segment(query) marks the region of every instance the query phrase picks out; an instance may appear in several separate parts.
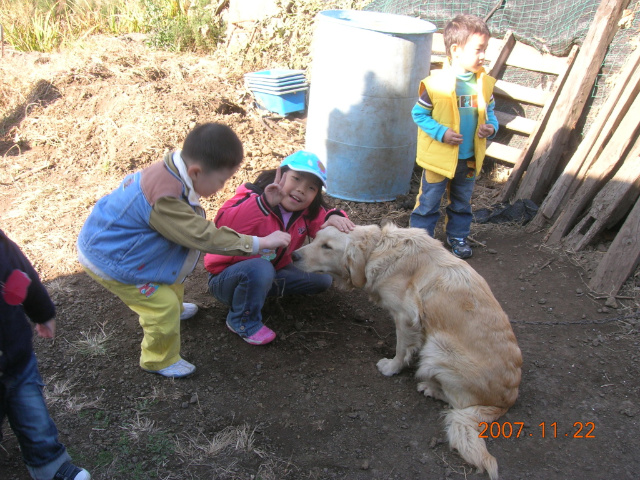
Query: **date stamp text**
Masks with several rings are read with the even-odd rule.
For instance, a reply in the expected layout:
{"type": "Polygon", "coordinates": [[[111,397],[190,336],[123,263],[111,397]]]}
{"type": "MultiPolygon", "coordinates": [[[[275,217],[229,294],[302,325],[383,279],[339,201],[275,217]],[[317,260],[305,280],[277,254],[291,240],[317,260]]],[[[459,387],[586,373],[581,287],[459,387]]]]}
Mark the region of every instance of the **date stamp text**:
{"type": "Polygon", "coordinates": [[[574,422],[570,432],[560,431],[557,422],[548,423],[544,422],[538,423],[536,431],[524,432],[524,422],[514,422],[506,421],[504,422],[479,422],[480,429],[479,438],[518,438],[525,437],[554,438],[565,437],[570,438],[591,439],[595,438],[595,426],[594,422],[574,422]]]}

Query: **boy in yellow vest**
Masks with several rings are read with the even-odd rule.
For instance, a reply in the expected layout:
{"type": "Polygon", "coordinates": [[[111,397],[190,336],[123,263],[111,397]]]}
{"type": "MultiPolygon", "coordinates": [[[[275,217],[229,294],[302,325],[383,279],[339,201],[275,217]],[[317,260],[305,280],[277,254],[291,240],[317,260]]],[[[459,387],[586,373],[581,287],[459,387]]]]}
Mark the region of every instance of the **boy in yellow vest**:
{"type": "Polygon", "coordinates": [[[412,110],[412,116],[418,127],[417,164],[424,168],[415,208],[410,217],[410,226],[425,229],[433,238],[436,224],[440,216],[440,203],[445,190],[448,195],[445,229],[448,242],[455,256],[465,259],[472,256],[472,250],[467,241],[472,220],[471,197],[477,175],[480,171],[485,154],[487,138],[493,138],[498,130],[498,122],[494,113],[493,88],[496,80],[485,73],[483,63],[490,36],[488,28],[483,20],[476,16],[465,14],[456,16],[445,27],[443,37],[450,66],[434,72],[420,83],[418,101],[412,110]]]}

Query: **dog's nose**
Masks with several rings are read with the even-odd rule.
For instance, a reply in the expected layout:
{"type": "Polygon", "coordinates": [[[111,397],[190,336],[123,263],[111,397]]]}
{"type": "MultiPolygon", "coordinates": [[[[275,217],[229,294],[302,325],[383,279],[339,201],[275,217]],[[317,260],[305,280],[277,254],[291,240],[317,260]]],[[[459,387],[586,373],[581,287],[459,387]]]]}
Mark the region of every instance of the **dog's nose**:
{"type": "Polygon", "coordinates": [[[295,263],[295,261],[299,261],[301,258],[300,254],[295,251],[292,254],[292,259],[295,263]]]}

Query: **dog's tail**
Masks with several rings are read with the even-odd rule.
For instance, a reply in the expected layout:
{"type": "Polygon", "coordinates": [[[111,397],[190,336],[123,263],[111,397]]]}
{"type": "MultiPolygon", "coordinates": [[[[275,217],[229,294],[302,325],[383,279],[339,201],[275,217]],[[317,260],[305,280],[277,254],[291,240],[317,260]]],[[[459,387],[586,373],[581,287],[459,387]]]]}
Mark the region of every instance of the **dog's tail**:
{"type": "Polygon", "coordinates": [[[445,415],[444,423],[450,447],[457,450],[464,460],[477,467],[479,472],[486,470],[491,480],[498,480],[498,468],[496,459],[488,452],[484,439],[480,437],[479,422],[492,422],[505,413],[508,409],[488,406],[472,406],[461,409],[450,409],[445,415]]]}

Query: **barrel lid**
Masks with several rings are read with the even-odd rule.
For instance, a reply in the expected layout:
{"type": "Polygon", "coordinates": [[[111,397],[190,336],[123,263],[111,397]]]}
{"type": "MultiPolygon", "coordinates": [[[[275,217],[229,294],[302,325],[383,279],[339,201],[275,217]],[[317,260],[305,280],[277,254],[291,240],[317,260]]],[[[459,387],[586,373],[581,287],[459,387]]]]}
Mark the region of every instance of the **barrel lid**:
{"type": "Polygon", "coordinates": [[[349,10],[327,10],[319,13],[317,18],[340,23],[357,28],[392,34],[422,34],[435,33],[438,28],[430,22],[413,17],[402,15],[393,14],[369,11],[349,10]]]}

